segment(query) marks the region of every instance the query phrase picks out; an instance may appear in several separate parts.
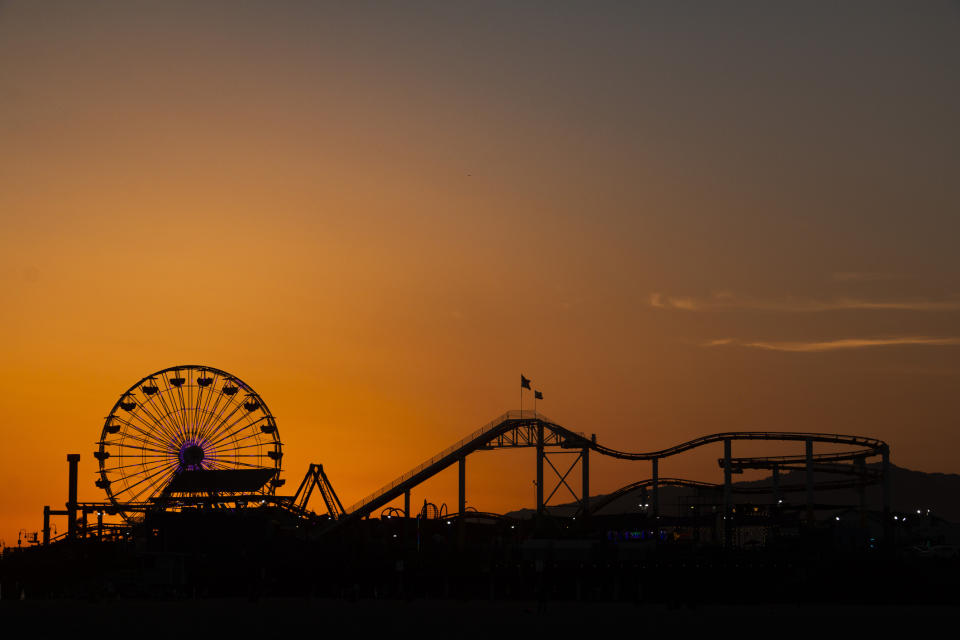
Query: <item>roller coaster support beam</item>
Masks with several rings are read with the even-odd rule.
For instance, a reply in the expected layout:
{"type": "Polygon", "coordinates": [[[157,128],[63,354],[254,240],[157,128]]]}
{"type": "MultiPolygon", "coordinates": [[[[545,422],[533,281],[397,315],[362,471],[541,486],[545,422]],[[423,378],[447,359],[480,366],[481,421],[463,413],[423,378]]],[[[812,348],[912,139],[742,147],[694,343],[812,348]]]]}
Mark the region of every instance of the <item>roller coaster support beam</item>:
{"type": "Polygon", "coordinates": [[[590,489],[589,484],[589,447],[583,447],[581,454],[581,460],[582,482],[581,489],[582,493],[581,498],[581,511],[584,515],[584,518],[589,518],[590,489]]]}
{"type": "Polygon", "coordinates": [[[323,469],[323,465],[312,463],[293,497],[284,499],[297,514],[302,515],[306,513],[310,498],[315,487],[319,492],[327,508],[328,515],[335,520],[342,518],[345,514],[343,507],[323,469]]]}
{"type": "Polygon", "coordinates": [[[68,513],[68,537],[75,538],[77,531],[77,491],[78,463],[80,459],[80,454],[67,454],[67,459],[69,467],[68,474],[68,501],[66,506],[68,513]]]}
{"type": "Polygon", "coordinates": [[[465,522],[464,515],[466,511],[466,456],[460,456],[458,463],[458,474],[459,478],[458,487],[458,512],[460,516],[457,523],[457,543],[459,548],[462,549],[465,543],[465,522]]]}
{"type": "Polygon", "coordinates": [[[543,477],[544,443],[544,430],[543,423],[538,421],[537,425],[536,456],[536,511],[538,515],[542,515],[544,510],[543,477]]]}
{"type": "Polygon", "coordinates": [[[50,530],[50,519],[51,511],[49,506],[44,506],[43,513],[43,545],[49,544],[51,531],[50,530]]]}
{"type": "Polygon", "coordinates": [[[458,513],[462,515],[465,513],[466,501],[466,456],[459,457],[458,467],[459,475],[458,509],[458,513]]]}
{"type": "Polygon", "coordinates": [[[808,524],[814,524],[814,483],[813,452],[813,443],[812,439],[805,440],[806,460],[806,495],[807,517],[808,524]]]}
{"type": "Polygon", "coordinates": [[[890,494],[890,475],[889,446],[885,445],[881,449],[882,463],[882,496],[883,506],[884,532],[885,540],[888,544],[892,542],[892,532],[890,508],[891,497],[890,494]]]}
{"type": "MultiPolygon", "coordinates": [[[[652,458],[652,472],[651,476],[652,480],[652,491],[653,513],[654,520],[656,525],[659,518],[659,472],[658,468],[659,458],[652,458]]],[[[659,530],[656,536],[659,537],[659,530]]]]}
{"type": "Polygon", "coordinates": [[[773,501],[771,509],[772,521],[773,526],[772,530],[775,537],[779,535],[780,516],[781,512],[782,496],[780,484],[780,480],[779,465],[774,465],[772,469],[773,501]]]}
{"type": "Polygon", "coordinates": [[[410,518],[410,491],[408,490],[404,492],[404,518],[410,518]]]}
{"type": "Polygon", "coordinates": [[[861,529],[866,528],[866,476],[865,459],[862,455],[855,459],[854,463],[857,473],[857,487],[859,503],[859,516],[861,529]]]}
{"type": "Polygon", "coordinates": [[[731,443],[731,439],[724,439],[724,477],[723,510],[724,544],[727,547],[732,546],[732,511],[731,507],[732,495],[732,484],[731,443]]]}
{"type": "Polygon", "coordinates": [[[777,508],[781,504],[782,496],[780,486],[780,481],[779,466],[774,465],[772,470],[773,500],[774,507],[777,508]]]}

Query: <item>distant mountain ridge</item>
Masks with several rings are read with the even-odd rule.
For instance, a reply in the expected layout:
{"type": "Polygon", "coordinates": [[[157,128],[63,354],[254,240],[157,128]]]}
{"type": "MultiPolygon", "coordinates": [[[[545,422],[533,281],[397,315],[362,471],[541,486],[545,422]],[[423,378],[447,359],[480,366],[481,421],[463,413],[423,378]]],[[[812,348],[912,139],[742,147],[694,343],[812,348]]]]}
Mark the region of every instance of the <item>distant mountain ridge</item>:
{"type": "MultiPolygon", "coordinates": [[[[951,522],[960,523],[960,474],[932,473],[917,471],[890,465],[891,507],[893,512],[914,513],[919,510],[925,513],[929,509],[931,514],[951,522]]],[[[684,500],[694,497],[697,492],[692,489],[666,486],[659,489],[661,513],[675,516],[684,500]]],[[[857,489],[815,490],[815,503],[854,507],[860,504],[857,489]]],[[[619,514],[639,511],[641,492],[637,491],[616,499],[602,509],[600,514],[619,514]]],[[[880,484],[866,486],[866,503],[869,510],[879,510],[883,507],[880,484]]],[[[734,493],[734,501],[740,503],[767,504],[773,500],[772,490],[769,494],[752,494],[734,493]]],[[[780,475],[780,486],[805,485],[806,475],[804,471],[792,471],[780,475]]],[[[578,507],[577,502],[548,506],[548,512],[561,516],[573,515],[578,507]]],[[[734,487],[750,488],[771,487],[772,479],[769,477],[754,481],[734,482],[734,487]]],[[[805,491],[783,493],[783,498],[786,504],[805,504],[805,491]]],[[[819,482],[840,479],[845,476],[816,472],[815,481],[819,482]]],[[[506,514],[518,518],[531,517],[533,509],[520,509],[506,514]]],[[[605,494],[591,496],[591,502],[603,499],[605,494]]],[[[869,465],[875,469],[880,465],[869,465]]]]}

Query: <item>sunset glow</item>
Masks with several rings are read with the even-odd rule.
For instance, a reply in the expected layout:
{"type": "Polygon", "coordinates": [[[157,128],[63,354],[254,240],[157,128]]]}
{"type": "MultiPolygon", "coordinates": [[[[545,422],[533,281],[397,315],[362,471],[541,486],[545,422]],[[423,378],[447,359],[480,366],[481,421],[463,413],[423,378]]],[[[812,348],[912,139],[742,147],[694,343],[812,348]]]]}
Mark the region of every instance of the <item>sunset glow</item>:
{"type": "MultiPolygon", "coordinates": [[[[959,474],[960,344],[960,127],[960,9],[956,3],[770,7],[761,1],[691,12],[676,4],[510,3],[369,7],[299,3],[5,3],[0,4],[0,425],[0,539],[15,545],[19,529],[38,530],[43,506],[66,502],[67,453],[80,452],[80,500],[99,500],[93,454],[105,417],[124,390],[151,372],[182,364],[204,364],[240,375],[270,404],[283,444],[283,477],[296,486],[310,462],[321,462],[344,503],[352,503],[519,403],[518,376],[522,371],[545,396],[536,408],[558,423],[624,450],[652,450],[715,431],[765,429],[867,434],[891,443],[896,465],[959,474]]],[[[471,507],[500,512],[532,505],[533,455],[524,450],[475,454],[467,467],[471,507]]],[[[597,460],[592,487],[599,494],[649,474],[639,463],[597,460]]],[[[715,450],[670,460],[660,474],[715,481],[720,473],[715,450]]],[[[456,469],[428,483],[412,501],[455,502],[456,469]]]]}

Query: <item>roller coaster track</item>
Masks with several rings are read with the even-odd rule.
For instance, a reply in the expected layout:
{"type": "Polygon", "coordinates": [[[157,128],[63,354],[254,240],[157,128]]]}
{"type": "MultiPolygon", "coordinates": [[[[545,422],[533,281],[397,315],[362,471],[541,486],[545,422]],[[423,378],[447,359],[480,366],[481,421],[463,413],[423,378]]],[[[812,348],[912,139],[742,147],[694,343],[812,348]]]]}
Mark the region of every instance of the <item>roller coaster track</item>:
{"type": "MultiPolygon", "coordinates": [[[[572,449],[590,449],[601,455],[624,460],[644,460],[653,461],[672,456],[706,445],[736,440],[792,441],[827,443],[859,447],[851,452],[819,454],[811,459],[817,463],[856,460],[881,454],[888,450],[886,443],[878,439],[852,435],[804,432],[746,431],[724,432],[707,435],[664,449],[648,452],[626,452],[598,444],[594,439],[568,429],[533,411],[508,411],[345,510],[346,515],[340,522],[363,517],[382,507],[471,453],[484,449],[544,446],[572,449]],[[542,428],[543,438],[538,442],[535,435],[542,428]]],[[[731,459],[731,467],[754,468],[788,467],[807,463],[807,456],[782,456],[761,458],[743,458],[731,459]]]]}
{"type": "MultiPolygon", "coordinates": [[[[695,489],[699,491],[713,493],[718,496],[723,493],[724,485],[676,478],[660,478],[656,481],[650,478],[625,485],[612,493],[597,497],[591,499],[589,513],[594,515],[618,499],[637,491],[653,487],[656,483],[660,487],[670,486],[695,489]]],[[[844,479],[817,483],[818,489],[825,490],[857,488],[859,480],[853,479],[844,479]]],[[[732,485],[732,493],[751,495],[769,495],[775,489],[770,486],[751,487],[732,485]]],[[[806,484],[800,483],[791,483],[778,486],[781,493],[802,492],[806,490],[806,484]]],[[[583,509],[578,509],[575,515],[581,515],[583,509]]]]}
{"type": "MultiPolygon", "coordinates": [[[[662,450],[643,453],[633,453],[620,451],[599,445],[593,445],[592,448],[600,454],[620,459],[633,460],[649,460],[669,457],[702,446],[727,440],[807,441],[867,447],[858,451],[833,454],[822,454],[814,459],[835,460],[851,460],[858,456],[866,456],[879,455],[886,444],[881,440],[858,436],[809,432],[744,432],[724,432],[707,435],[662,450]]],[[[782,456],[778,459],[789,460],[805,460],[805,456],[782,456]]],[[[766,458],[773,461],[778,458],[766,458]]]]}

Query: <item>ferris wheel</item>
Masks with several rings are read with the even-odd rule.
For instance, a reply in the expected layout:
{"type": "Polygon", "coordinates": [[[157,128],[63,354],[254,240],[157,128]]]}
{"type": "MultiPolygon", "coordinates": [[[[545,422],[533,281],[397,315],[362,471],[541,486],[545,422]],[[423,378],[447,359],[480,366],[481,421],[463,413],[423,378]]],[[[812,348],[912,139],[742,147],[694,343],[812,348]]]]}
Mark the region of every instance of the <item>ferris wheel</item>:
{"type": "Polygon", "coordinates": [[[142,521],[144,510],[130,508],[134,504],[149,504],[183,491],[176,480],[205,471],[218,472],[203,477],[221,477],[224,472],[260,469],[260,477],[271,479],[258,485],[256,493],[271,494],[283,483],[280,479],[282,449],[276,422],[262,398],[248,385],[235,376],[217,368],[195,365],[168,367],[143,378],[121,395],[105,420],[95,457],[99,463],[99,478],[95,484],[105,491],[118,512],[129,522],[142,521]]]}

